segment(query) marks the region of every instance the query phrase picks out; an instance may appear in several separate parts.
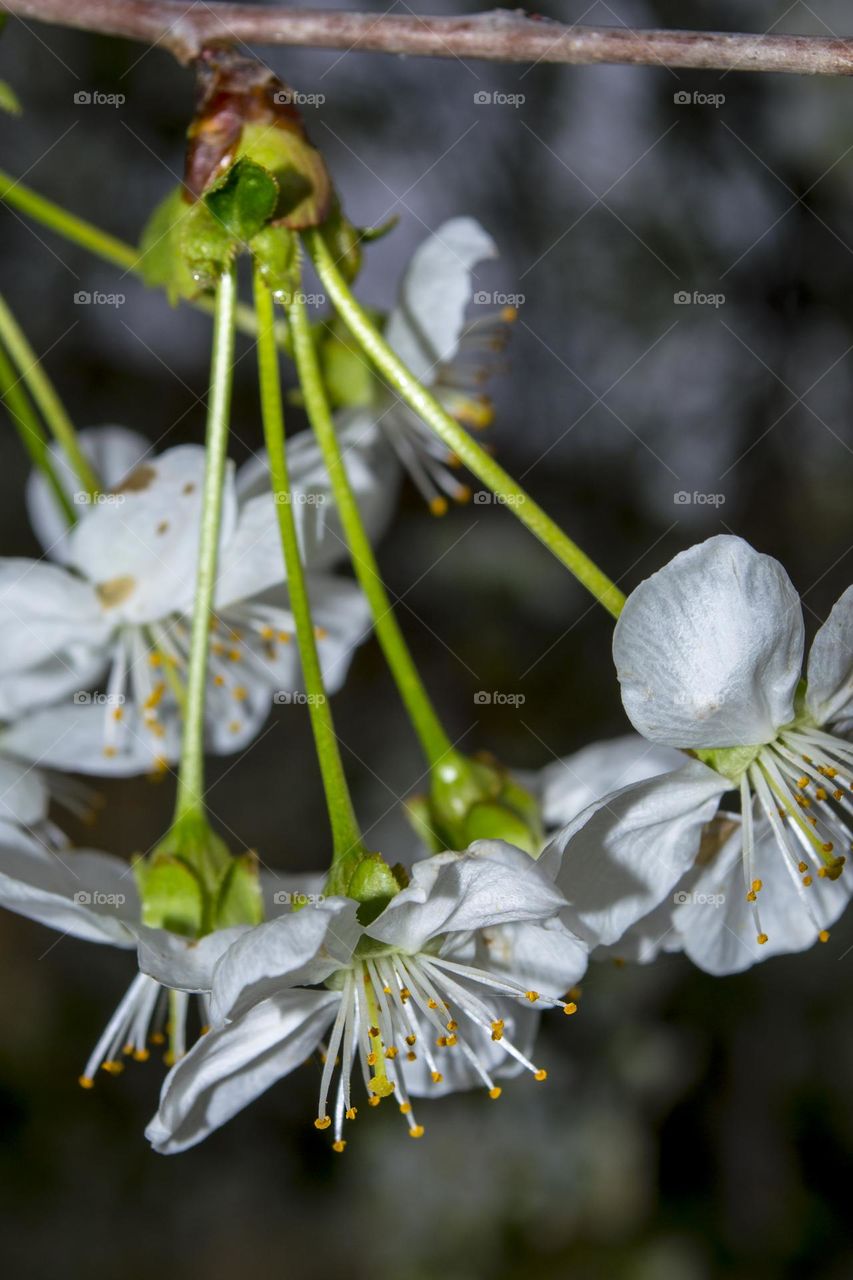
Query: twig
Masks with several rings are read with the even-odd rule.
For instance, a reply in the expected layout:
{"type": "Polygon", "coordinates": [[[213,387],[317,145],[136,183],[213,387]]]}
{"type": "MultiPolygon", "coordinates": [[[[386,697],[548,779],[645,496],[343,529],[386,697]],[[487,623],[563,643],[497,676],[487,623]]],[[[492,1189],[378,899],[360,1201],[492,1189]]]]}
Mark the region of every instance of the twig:
{"type": "Polygon", "coordinates": [[[471,16],[447,17],[295,10],[284,6],[167,0],[0,0],[0,9],[12,15],[161,45],[182,62],[190,61],[211,42],[288,45],[440,57],[473,58],[507,62],[583,64],[614,63],[728,71],[735,70],[820,75],[853,74],[853,38],[655,30],[569,26],[518,11],[501,9],[471,16]]]}

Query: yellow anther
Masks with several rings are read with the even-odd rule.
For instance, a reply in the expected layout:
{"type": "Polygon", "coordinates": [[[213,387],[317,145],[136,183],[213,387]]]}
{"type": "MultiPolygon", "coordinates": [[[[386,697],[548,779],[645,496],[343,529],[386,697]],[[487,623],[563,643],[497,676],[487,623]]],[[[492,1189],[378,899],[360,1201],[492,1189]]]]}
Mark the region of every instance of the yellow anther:
{"type": "Polygon", "coordinates": [[[396,1058],[398,1054],[398,1047],[391,1045],[386,1048],[384,1058],[392,1060],[396,1058]]]}
{"type": "Polygon", "coordinates": [[[410,1103],[406,1102],[401,1103],[399,1109],[401,1114],[405,1115],[410,1114],[412,1109],[410,1103]]]}
{"type": "Polygon", "coordinates": [[[412,1138],[420,1138],[423,1136],[425,1131],[423,1125],[416,1125],[409,1128],[409,1133],[412,1138]]]}
{"type": "Polygon", "coordinates": [[[757,942],[761,945],[767,944],[768,939],[768,935],[765,933],[759,933],[757,936],[757,942]]]}
{"type": "Polygon", "coordinates": [[[332,1150],[337,1153],[341,1153],[344,1151],[346,1144],[345,1140],[340,1139],[335,1141],[332,1145],[332,1150]]]}
{"type": "Polygon", "coordinates": [[[504,306],[500,313],[500,319],[506,323],[512,323],[518,318],[518,309],[514,306],[504,306]]]}
{"type": "Polygon", "coordinates": [[[807,887],[812,885],[813,879],[811,875],[805,875],[802,879],[803,885],[807,887]]]}
{"type": "Polygon", "coordinates": [[[405,1037],[406,1042],[409,1046],[413,1046],[416,1043],[417,1037],[415,1034],[411,1034],[405,1037]]]}
{"type": "Polygon", "coordinates": [[[453,1034],[446,1037],[445,1040],[447,1046],[450,1047],[454,1046],[458,1043],[458,1039],[457,1035],[453,1034]]]}
{"type": "Polygon", "coordinates": [[[437,1002],[433,999],[430,998],[427,1003],[429,1009],[433,1010],[438,1007],[437,1002]]]}
{"type": "Polygon", "coordinates": [[[151,1043],[157,1046],[161,1045],[165,1043],[165,1035],[161,1032],[152,1033],[149,1038],[151,1043]]]}
{"type": "Polygon", "coordinates": [[[417,1054],[411,1050],[407,1052],[406,1057],[407,1061],[412,1062],[417,1061],[417,1054]]]}
{"type": "Polygon", "coordinates": [[[746,900],[750,902],[754,902],[757,900],[757,896],[755,892],[749,891],[746,895],[746,900]]]}
{"type": "Polygon", "coordinates": [[[525,993],[528,1000],[532,1003],[536,1002],[539,997],[539,993],[535,991],[531,990],[525,993]]]}
{"type": "Polygon", "coordinates": [[[563,1011],[565,1015],[572,1015],[576,1013],[578,1009],[577,1003],[573,1001],[570,1001],[563,1006],[563,1011]]]}
{"type": "Polygon", "coordinates": [[[327,629],[321,626],[315,626],[314,631],[316,640],[324,640],[328,638],[329,634],[327,629]]]}
{"type": "Polygon", "coordinates": [[[162,663],[162,657],[160,652],[149,652],[148,659],[149,665],[153,668],[159,667],[162,663]]]}
{"type": "Polygon", "coordinates": [[[547,1079],[547,1071],[544,1069],[540,1069],[535,1071],[534,1075],[534,1079],[539,1082],[541,1082],[547,1079]]]}
{"type": "Polygon", "coordinates": [[[272,640],[275,636],[275,630],[267,624],[260,629],[260,635],[263,640],[272,640]]]}
{"type": "Polygon", "coordinates": [[[291,639],[290,633],[282,631],[277,632],[277,638],[280,643],[290,643],[291,639]]]}
{"type": "Polygon", "coordinates": [[[119,721],[123,718],[124,712],[122,707],[117,707],[112,710],[112,716],[115,721],[119,721]]]}
{"type": "Polygon", "coordinates": [[[824,929],[820,931],[818,935],[818,940],[822,943],[827,943],[830,937],[830,932],[824,929]]]}
{"type": "Polygon", "coordinates": [[[213,678],[213,682],[216,687],[220,687],[224,686],[225,682],[225,678],[220,674],[216,674],[213,678]]]}
{"type": "Polygon", "coordinates": [[[439,517],[445,515],[448,509],[448,504],[447,499],[441,496],[434,496],[429,503],[429,508],[432,514],[439,517]]]}
{"type": "Polygon", "coordinates": [[[84,1089],[92,1089],[95,1083],[93,1078],[85,1075],[78,1076],[78,1085],[84,1089]]]}
{"type": "Polygon", "coordinates": [[[759,879],[754,879],[751,886],[753,892],[757,893],[760,892],[763,887],[763,882],[759,879]]]}
{"type": "Polygon", "coordinates": [[[371,1026],[369,1029],[369,1036],[373,1038],[377,1038],[380,1033],[379,1028],[375,1026],[371,1026]]]}
{"type": "Polygon", "coordinates": [[[387,995],[388,995],[392,994],[391,989],[391,988],[387,985],[383,987],[383,993],[387,995]]]}
{"type": "Polygon", "coordinates": [[[826,789],[821,787],[816,789],[815,796],[818,801],[825,801],[827,798],[827,793],[826,789]]]}
{"type": "Polygon", "coordinates": [[[489,1098],[493,1100],[497,1100],[501,1095],[502,1091],[501,1087],[497,1086],[494,1086],[488,1090],[488,1094],[489,1098]]]}
{"type": "Polygon", "coordinates": [[[150,1056],[150,1050],[143,1048],[134,1050],[133,1055],[134,1060],[138,1062],[145,1062],[149,1060],[150,1056]]]}
{"type": "Polygon", "coordinates": [[[377,1095],[368,1097],[368,1103],[371,1107],[375,1107],[379,1105],[381,1101],[381,1097],[377,1095]]]}
{"type": "Polygon", "coordinates": [[[345,1115],[346,1119],[352,1121],[357,1117],[357,1107],[351,1107],[345,1111],[345,1115]]]}
{"type": "Polygon", "coordinates": [[[117,749],[113,745],[108,745],[103,747],[102,753],[105,758],[114,758],[117,754],[117,749]]]}
{"type": "Polygon", "coordinates": [[[469,502],[472,497],[472,489],[466,485],[460,485],[454,495],[454,499],[457,503],[462,504],[469,502]]]}
{"type": "Polygon", "coordinates": [[[458,1023],[454,1020],[451,1019],[446,1025],[448,1031],[452,1032],[458,1030],[458,1023]]]}
{"type": "Polygon", "coordinates": [[[134,1046],[132,1042],[129,1042],[124,1045],[122,1049],[122,1053],[126,1056],[132,1056],[134,1052],[134,1046]]]}
{"type": "Polygon", "coordinates": [[[492,1022],[491,1031],[491,1037],[493,1041],[501,1041],[503,1034],[505,1025],[503,1020],[496,1020],[492,1022]]]}
{"type": "Polygon", "coordinates": [[[403,1002],[406,1002],[410,998],[411,994],[410,990],[406,987],[401,987],[399,993],[400,997],[403,1002]]]}
{"type": "Polygon", "coordinates": [[[236,700],[241,702],[246,700],[248,696],[248,690],[243,686],[236,686],[232,692],[232,697],[236,700]]]}
{"type": "Polygon", "coordinates": [[[367,1064],[372,1067],[376,1065],[377,1059],[377,1054],[374,1052],[372,1052],[367,1055],[367,1064]]]}
{"type": "Polygon", "coordinates": [[[799,779],[797,783],[798,788],[802,789],[808,787],[810,780],[807,775],[802,775],[799,779]]]}
{"type": "Polygon", "coordinates": [[[833,852],[834,846],[833,842],[826,842],[822,844],[821,848],[824,853],[829,853],[833,852]]]}
{"type": "Polygon", "coordinates": [[[802,874],[808,870],[808,865],[805,861],[800,861],[798,865],[798,869],[802,874]]]}
{"type": "Polygon", "coordinates": [[[324,1130],[331,1126],[332,1121],[330,1116],[326,1115],[325,1116],[319,1117],[314,1120],[314,1127],[319,1130],[324,1130]]]}
{"type": "Polygon", "coordinates": [[[106,1060],[101,1065],[103,1070],[109,1074],[114,1075],[119,1075],[124,1069],[124,1065],[122,1062],[115,1060],[106,1060]]]}
{"type": "Polygon", "coordinates": [[[239,649],[233,648],[228,651],[228,657],[230,661],[235,663],[241,661],[242,655],[239,649]]]}
{"type": "Polygon", "coordinates": [[[442,1073],[437,1071],[432,1071],[431,1076],[432,1082],[437,1084],[443,1082],[443,1077],[442,1073]]]}

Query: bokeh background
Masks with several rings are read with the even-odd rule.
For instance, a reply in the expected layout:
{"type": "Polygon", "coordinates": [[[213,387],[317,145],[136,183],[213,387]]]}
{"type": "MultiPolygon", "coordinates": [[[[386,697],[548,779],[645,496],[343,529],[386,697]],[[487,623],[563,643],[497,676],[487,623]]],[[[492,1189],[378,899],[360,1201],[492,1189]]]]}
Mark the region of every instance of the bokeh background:
{"type": "MultiPolygon", "coordinates": [[[[853,943],[853,918],[839,924],[827,946],[716,981],[674,956],[646,970],[592,965],[578,1018],[543,1028],[546,1089],[515,1083],[496,1107],[477,1095],[423,1107],[427,1139],[411,1144],[391,1108],[358,1123],[344,1158],[333,1156],[309,1123],[318,1073],[308,1065],[196,1151],[169,1160],[150,1154],[142,1137],[162,1073],[152,1061],[83,1095],[75,1083],[89,1049],[130,977],[129,959],[6,916],[0,928],[0,1201],[7,1275],[137,1280],[155,1275],[348,1277],[639,1280],[849,1276],[853,943]]],[[[850,505],[853,477],[853,86],[842,80],[621,68],[502,67],[462,62],[262,50],[271,67],[302,91],[326,96],[305,113],[356,223],[401,215],[395,233],[370,250],[360,289],[370,303],[389,306],[401,268],[426,232],[457,212],[474,214],[495,234],[503,256],[478,272],[478,289],[523,294],[490,437],[499,457],[627,590],[689,543],[729,529],[782,559],[800,589],[811,630],[851,580],[850,505]],[[523,96],[523,103],[477,102],[482,93],[523,96]]],[[[610,622],[503,509],[476,504],[435,521],[408,488],[380,553],[408,637],[453,736],[529,769],[626,728],[609,655],[610,622]],[[477,690],[524,694],[523,706],[477,705],[477,690]]],[[[162,51],[11,21],[0,43],[0,75],[15,84],[26,110],[20,121],[3,120],[2,167],[128,241],[181,172],[183,136],[193,101],[192,76],[162,51]],[[76,92],[124,94],[121,107],[75,103],[76,92]]],[[[1,208],[2,286],[79,425],[122,422],[168,445],[202,438],[209,323],[1,208]],[[79,290],[125,294],[121,307],[75,305],[79,290]]],[[[244,761],[213,761],[212,809],[222,827],[278,867],[322,867],[328,834],[304,710],[282,707],[244,761]]],[[[420,785],[423,767],[375,645],[365,645],[334,707],[359,810],[375,844],[388,855],[404,837],[398,801],[420,785]]],[[[845,3],[546,3],[540,11],[568,22],[853,34],[845,3]]],[[[170,817],[171,789],[139,780],[107,784],[98,828],[71,834],[128,855],[153,843],[170,817]]],[[[21,495],[27,467],[8,428],[2,446],[2,552],[37,554],[21,495]]],[[[236,457],[260,444],[252,350],[244,344],[235,393],[236,457]]],[[[422,12],[486,9],[430,0],[422,12]]]]}

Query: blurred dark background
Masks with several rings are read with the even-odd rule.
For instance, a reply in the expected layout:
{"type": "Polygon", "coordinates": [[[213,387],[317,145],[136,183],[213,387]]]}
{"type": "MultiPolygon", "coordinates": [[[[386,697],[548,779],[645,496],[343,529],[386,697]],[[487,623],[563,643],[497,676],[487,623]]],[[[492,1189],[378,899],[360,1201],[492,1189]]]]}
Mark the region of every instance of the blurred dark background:
{"type": "MultiPolygon", "coordinates": [[[[167,1160],[150,1153],[141,1135],[162,1079],[159,1064],[136,1067],[85,1095],[74,1084],[91,1046],[130,977],[130,960],[5,916],[1,924],[0,1196],[7,1275],[139,1280],[161,1272],[219,1280],[232,1274],[512,1280],[686,1280],[853,1276],[848,1231],[853,921],[840,922],[827,946],[719,981],[672,957],[644,970],[592,965],[579,1018],[543,1030],[548,1092],[514,1083],[496,1108],[477,1095],[422,1108],[427,1138],[413,1145],[390,1108],[357,1124],[344,1158],[332,1156],[309,1124],[317,1072],[306,1066],[195,1152],[167,1160]]],[[[427,231],[458,212],[474,214],[496,235],[502,258],[479,271],[477,288],[524,294],[490,436],[501,460],[627,590],[686,544],[729,529],[783,560],[801,592],[812,630],[849,582],[853,435],[853,87],[842,80],[621,68],[498,67],[477,63],[262,50],[271,67],[302,91],[326,96],[305,115],[356,223],[400,214],[398,229],[370,251],[361,296],[387,307],[403,264],[427,231]],[[523,104],[477,103],[477,93],[524,94],[523,104]]],[[[534,768],[626,727],[608,653],[610,622],[503,509],[475,505],[434,521],[409,490],[380,554],[406,631],[452,734],[519,767],[534,768]],[[477,689],[524,693],[523,707],[475,705],[477,689]]],[[[26,114],[3,122],[2,168],[128,241],[179,174],[194,82],[166,53],[114,40],[11,22],[0,43],[0,74],[18,89],[26,114]],[[120,107],[74,103],[79,91],[125,95],[120,107]]],[[[167,445],[201,439],[210,324],[1,208],[2,286],[79,425],[122,422],[167,445]],[[125,293],[121,307],[75,305],[78,290],[125,293]]],[[[328,832],[304,712],[278,707],[272,731],[240,762],[212,762],[214,816],[273,866],[323,866],[328,832]]],[[[389,855],[401,832],[397,801],[418,787],[423,768],[375,645],[364,646],[335,708],[360,813],[375,845],[389,855]]],[[[546,15],[590,23],[853,34],[845,3],[584,3],[544,3],[546,15]]],[[[152,844],[169,820],[171,790],[142,781],[104,784],[107,804],[95,833],[71,833],[127,855],[152,844]]],[[[4,554],[36,554],[21,492],[27,465],[6,431],[0,509],[4,554]]],[[[261,443],[252,358],[238,366],[234,417],[240,458],[261,443]]],[[[433,1],[423,12],[483,9],[433,1]]]]}

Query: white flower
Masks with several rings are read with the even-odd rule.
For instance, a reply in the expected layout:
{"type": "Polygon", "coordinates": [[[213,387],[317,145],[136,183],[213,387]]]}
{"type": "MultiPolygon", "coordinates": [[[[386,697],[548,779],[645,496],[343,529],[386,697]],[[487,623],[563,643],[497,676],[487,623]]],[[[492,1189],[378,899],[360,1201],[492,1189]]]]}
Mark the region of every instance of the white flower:
{"type": "MultiPolygon", "coordinates": [[[[179,701],[186,673],[205,456],[202,446],[182,445],[142,460],[92,506],[78,505],[79,523],[56,543],[64,564],[18,559],[0,560],[0,716],[6,717],[63,699],[62,704],[25,718],[5,734],[7,750],[57,767],[100,773],[132,773],[176,759],[180,737],[179,701]],[[94,695],[85,691],[103,679],[103,687],[94,695]]],[[[223,753],[246,745],[266,718],[275,690],[286,694],[299,687],[300,676],[273,497],[254,471],[244,492],[229,463],[225,484],[219,568],[210,641],[207,731],[210,749],[223,753]]],[[[356,585],[327,571],[331,562],[341,556],[343,544],[325,512],[327,492],[316,452],[311,445],[295,450],[294,496],[327,687],[334,692],[343,682],[354,647],[369,634],[368,610],[356,585]]],[[[84,433],[84,440],[111,480],[133,450],[131,433],[84,433]]],[[[31,488],[35,525],[46,538],[57,533],[46,487],[38,482],[31,488]]]]}
{"type": "MultiPolygon", "coordinates": [[[[166,1023],[169,1028],[167,1062],[183,1056],[188,1042],[189,991],[199,993],[199,1030],[209,1022],[207,999],[202,987],[216,960],[244,930],[244,926],[218,930],[197,941],[143,926],[139,897],[131,865],[115,856],[94,850],[48,851],[26,835],[4,824],[0,828],[0,905],[67,936],[131,951],[138,949],[141,963],[148,957],[156,957],[162,981],[138,971],[99,1038],[78,1080],[83,1088],[92,1088],[99,1070],[118,1075],[127,1059],[146,1061],[153,1045],[167,1044],[166,1023]]],[[[282,911],[281,901],[298,893],[312,893],[317,887],[315,876],[290,877],[261,872],[261,881],[268,913],[282,911]]]]}
{"type": "Polygon", "coordinates": [[[168,1075],[148,1136],[157,1150],[172,1153],[194,1146],[325,1043],[315,1127],[332,1130],[335,1151],[344,1149],[344,1122],[356,1117],[350,1077],[357,1063],[371,1106],[393,1094],[413,1138],[424,1133],[412,1109],[412,1096],[434,1097],[479,1084],[498,1098],[497,1077],[526,1069],[541,1081],[547,1074],[529,1058],[528,1045],[535,1021],[534,1006],[576,1009],[560,997],[586,968],[586,947],[556,919],[564,900],[550,879],[528,855],[499,841],[480,841],[463,854],[444,852],[414,864],[410,882],[367,927],[358,923],[356,901],[336,896],[251,930],[236,941],[215,965],[211,983],[212,1029],[168,1075]]]}
{"type": "MultiPolygon", "coordinates": [[[[485,358],[502,349],[506,338],[506,323],[515,317],[513,307],[488,307],[478,319],[466,325],[465,312],[471,297],[472,270],[479,261],[497,256],[494,241],[473,218],[457,217],[442,224],[415,252],[404,275],[397,304],[389,315],[384,335],[392,348],[424,386],[431,390],[448,412],[464,425],[476,428],[488,426],[493,416],[491,404],[482,391],[485,358]]],[[[387,390],[382,390],[371,405],[339,413],[340,430],[354,439],[378,425],[436,515],[447,510],[447,498],[465,502],[471,490],[454,475],[455,461],[441,440],[410,410],[387,390]]]]}
{"type": "Polygon", "coordinates": [[[563,860],[556,879],[572,905],[563,917],[587,940],[610,946],[653,912],[662,932],[674,927],[688,956],[712,974],[738,971],[770,954],[799,951],[823,939],[850,897],[849,875],[839,875],[851,843],[853,747],[833,730],[853,713],[853,588],[846,590],[813,640],[803,683],[804,626],[799,598],[782,566],[736,537],[720,536],[683,552],[630,595],[614,633],[614,653],[625,709],[636,729],[657,747],[678,747],[697,757],[671,773],[630,785],[596,803],[568,825],[542,856],[552,869],[563,860]],[[740,794],[740,816],[720,811],[721,797],[732,790],[740,794]]]}

